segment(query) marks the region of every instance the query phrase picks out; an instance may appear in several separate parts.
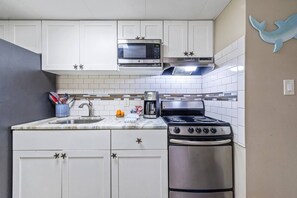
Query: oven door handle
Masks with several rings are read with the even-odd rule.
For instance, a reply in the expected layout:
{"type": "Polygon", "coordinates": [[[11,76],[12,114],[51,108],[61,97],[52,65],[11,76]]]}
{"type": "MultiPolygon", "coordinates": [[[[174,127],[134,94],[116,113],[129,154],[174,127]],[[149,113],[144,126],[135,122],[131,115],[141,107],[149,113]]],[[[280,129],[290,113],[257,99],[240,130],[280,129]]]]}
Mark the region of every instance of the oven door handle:
{"type": "Polygon", "coordinates": [[[170,139],[169,142],[171,143],[183,145],[200,146],[211,145],[209,146],[217,145],[221,145],[226,144],[231,142],[231,139],[215,141],[190,141],[184,140],[170,139]]]}

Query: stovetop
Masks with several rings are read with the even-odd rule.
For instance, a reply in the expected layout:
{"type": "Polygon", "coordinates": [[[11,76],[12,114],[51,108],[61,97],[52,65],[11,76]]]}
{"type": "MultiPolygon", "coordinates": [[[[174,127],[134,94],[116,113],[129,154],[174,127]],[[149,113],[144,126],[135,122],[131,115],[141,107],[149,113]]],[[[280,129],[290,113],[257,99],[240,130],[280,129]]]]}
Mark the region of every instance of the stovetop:
{"type": "Polygon", "coordinates": [[[212,118],[204,116],[163,116],[163,120],[167,123],[168,127],[168,131],[170,135],[179,136],[203,137],[210,136],[227,136],[232,135],[232,130],[230,125],[231,124],[226,122],[212,118]]]}
{"type": "Polygon", "coordinates": [[[207,137],[216,138],[223,138],[228,136],[232,138],[232,129],[230,123],[229,123],[216,119],[205,116],[205,107],[203,101],[161,101],[161,114],[163,119],[168,126],[168,133],[170,137],[174,135],[174,138],[183,138],[183,136],[187,137],[200,138],[209,138],[207,137]]]}
{"type": "Polygon", "coordinates": [[[216,119],[204,116],[164,116],[163,118],[166,123],[172,125],[207,125],[207,124],[211,125],[216,124],[216,125],[220,124],[224,125],[227,123],[216,119]]]}

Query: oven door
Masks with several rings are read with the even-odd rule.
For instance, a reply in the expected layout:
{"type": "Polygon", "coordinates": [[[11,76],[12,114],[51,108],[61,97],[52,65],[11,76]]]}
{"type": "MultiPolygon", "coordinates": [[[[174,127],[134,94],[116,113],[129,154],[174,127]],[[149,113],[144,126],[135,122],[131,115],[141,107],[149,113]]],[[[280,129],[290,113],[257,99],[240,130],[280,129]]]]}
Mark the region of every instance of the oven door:
{"type": "Polygon", "coordinates": [[[233,193],[232,191],[216,192],[199,192],[201,193],[194,192],[190,192],[174,191],[170,191],[169,193],[169,197],[172,198],[233,198],[233,193]]]}
{"type": "Polygon", "coordinates": [[[119,40],[118,43],[118,63],[121,64],[156,64],[161,63],[161,41],[159,40],[119,40]]]}
{"type": "Polygon", "coordinates": [[[196,191],[203,190],[201,191],[214,190],[229,190],[233,188],[233,150],[231,140],[209,141],[195,141],[170,139],[169,144],[169,188],[175,190],[192,190],[196,191]]]}

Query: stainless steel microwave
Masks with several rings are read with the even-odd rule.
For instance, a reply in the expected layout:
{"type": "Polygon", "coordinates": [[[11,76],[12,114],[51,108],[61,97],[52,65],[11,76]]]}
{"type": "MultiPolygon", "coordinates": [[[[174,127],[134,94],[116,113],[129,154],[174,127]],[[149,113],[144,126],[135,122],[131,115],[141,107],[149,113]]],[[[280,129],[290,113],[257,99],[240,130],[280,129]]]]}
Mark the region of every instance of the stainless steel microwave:
{"type": "Polygon", "coordinates": [[[162,45],[161,40],[149,39],[145,40],[118,40],[118,64],[121,66],[133,66],[135,67],[136,65],[141,67],[148,66],[154,66],[152,67],[162,66],[162,51],[161,47],[162,45]]]}

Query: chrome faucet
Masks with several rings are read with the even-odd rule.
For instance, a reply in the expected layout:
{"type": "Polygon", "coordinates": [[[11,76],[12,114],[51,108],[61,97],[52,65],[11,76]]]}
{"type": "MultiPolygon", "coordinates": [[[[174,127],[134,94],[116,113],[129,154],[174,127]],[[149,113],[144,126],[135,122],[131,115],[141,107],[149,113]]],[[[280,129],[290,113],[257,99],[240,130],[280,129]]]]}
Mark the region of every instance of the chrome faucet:
{"type": "Polygon", "coordinates": [[[79,108],[84,108],[82,107],[87,106],[89,111],[89,113],[88,117],[94,117],[94,113],[93,104],[89,99],[88,102],[89,103],[81,103],[83,104],[79,105],[79,108]]]}

